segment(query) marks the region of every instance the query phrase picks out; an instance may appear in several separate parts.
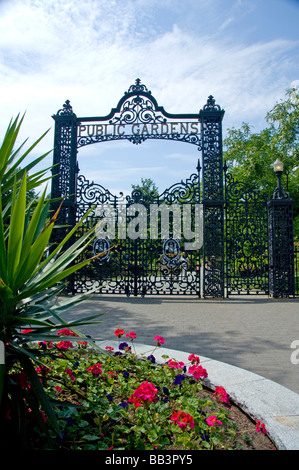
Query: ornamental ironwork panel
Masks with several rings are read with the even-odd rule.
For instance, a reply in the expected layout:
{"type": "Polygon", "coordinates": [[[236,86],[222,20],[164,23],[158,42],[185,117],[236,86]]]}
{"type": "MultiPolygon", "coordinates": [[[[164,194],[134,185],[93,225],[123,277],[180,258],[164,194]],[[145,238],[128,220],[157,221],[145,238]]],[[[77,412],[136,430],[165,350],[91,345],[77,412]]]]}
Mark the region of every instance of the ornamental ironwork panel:
{"type": "Polygon", "coordinates": [[[269,282],[270,294],[274,297],[287,297],[295,295],[294,258],[293,220],[293,202],[287,193],[286,197],[275,199],[270,199],[269,206],[269,282]]]}
{"type": "Polygon", "coordinates": [[[204,217],[204,237],[203,260],[203,275],[204,279],[203,283],[204,297],[224,297],[224,211],[223,188],[223,165],[222,142],[222,121],[224,112],[215,102],[214,98],[210,96],[200,115],[202,130],[202,155],[203,177],[203,195],[204,217]]]}
{"type": "MultiPolygon", "coordinates": [[[[184,208],[199,203],[200,186],[199,175],[194,173],[185,181],[172,185],[159,196],[145,197],[140,190],[133,190],[131,194],[125,197],[121,193],[118,197],[113,195],[101,185],[90,182],[82,175],[78,176],[77,193],[77,219],[79,220],[91,207],[95,206],[86,221],[79,229],[77,236],[79,237],[94,224],[98,224],[97,238],[79,258],[78,262],[94,255],[99,255],[91,263],[74,275],[73,279],[75,292],[87,292],[92,289],[105,294],[145,295],[152,294],[191,294],[200,296],[200,248],[189,250],[185,250],[186,239],[181,232],[182,217],[175,220],[174,210],[178,209],[180,217],[184,212],[184,208]],[[169,217],[168,234],[163,233],[160,211],[169,207],[169,217]],[[136,217],[136,209],[145,211],[146,215],[144,228],[139,226],[139,221],[136,217]],[[149,217],[157,215],[155,227],[149,217]],[[174,234],[182,236],[174,239],[174,234]],[[154,226],[158,232],[153,233],[154,226]]],[[[194,233],[194,227],[190,227],[194,233]]]]}
{"type": "Polygon", "coordinates": [[[248,186],[241,182],[235,180],[231,174],[226,174],[225,194],[226,208],[225,216],[226,228],[226,259],[227,295],[242,294],[269,294],[268,236],[267,197],[256,190],[251,190],[248,186]]]}
{"type": "Polygon", "coordinates": [[[199,114],[171,114],[165,111],[163,107],[159,106],[157,102],[145,85],[141,84],[140,79],[136,79],[136,85],[132,85],[119,102],[116,108],[112,108],[111,112],[106,116],[94,117],[78,117],[78,130],[77,147],[79,148],[93,143],[120,140],[127,140],[135,144],[140,144],[148,139],[163,140],[171,140],[196,145],[200,151],[202,142],[201,142],[199,114]]]}

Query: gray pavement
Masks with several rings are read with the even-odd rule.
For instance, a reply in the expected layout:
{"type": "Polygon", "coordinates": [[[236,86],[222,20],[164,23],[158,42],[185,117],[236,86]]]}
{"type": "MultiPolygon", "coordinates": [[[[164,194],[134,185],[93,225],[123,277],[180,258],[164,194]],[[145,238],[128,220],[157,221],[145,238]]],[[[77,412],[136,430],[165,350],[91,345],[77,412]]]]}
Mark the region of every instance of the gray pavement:
{"type": "Polygon", "coordinates": [[[299,394],[299,364],[293,364],[291,360],[292,353],[299,361],[299,347],[297,346],[298,354],[291,347],[292,342],[299,339],[299,299],[274,299],[258,296],[238,296],[227,299],[214,300],[200,299],[194,296],[163,296],[133,297],[98,295],[73,308],[64,318],[68,320],[73,320],[98,313],[105,313],[100,319],[102,323],[96,325],[81,327],[80,330],[98,340],[115,341],[114,331],[118,328],[123,328],[126,332],[135,331],[137,335],[136,342],[155,346],[154,338],[156,334],[165,337],[164,347],[195,354],[241,368],[275,382],[298,394],[299,394]]]}

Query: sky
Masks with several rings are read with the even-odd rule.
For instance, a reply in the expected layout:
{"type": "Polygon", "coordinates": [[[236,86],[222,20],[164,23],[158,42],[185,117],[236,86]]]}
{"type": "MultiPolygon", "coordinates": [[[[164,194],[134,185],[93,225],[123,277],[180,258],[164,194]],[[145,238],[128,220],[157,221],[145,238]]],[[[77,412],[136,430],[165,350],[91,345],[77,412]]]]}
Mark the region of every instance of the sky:
{"type": "MultiPolygon", "coordinates": [[[[1,141],[11,118],[26,112],[19,142],[27,138],[30,145],[48,129],[47,135],[32,154],[32,158],[54,148],[54,121],[52,117],[69,100],[77,116],[106,116],[138,77],[150,90],[160,106],[170,113],[197,113],[206,103],[210,94],[225,111],[223,122],[223,137],[231,127],[239,128],[245,122],[250,124],[255,133],[266,127],[265,116],[277,102],[284,100],[287,88],[299,86],[299,0],[81,0],[0,0],[0,137],[1,141]]],[[[99,143],[87,146],[78,152],[79,172],[90,180],[101,184],[116,195],[120,192],[130,193],[133,184],[140,184],[142,178],[151,178],[158,187],[160,193],[173,184],[186,179],[194,172],[200,155],[195,146],[187,144],[149,140],[137,146],[127,141],[99,143]]],[[[52,164],[52,152],[42,165],[44,169],[52,164]]]]}

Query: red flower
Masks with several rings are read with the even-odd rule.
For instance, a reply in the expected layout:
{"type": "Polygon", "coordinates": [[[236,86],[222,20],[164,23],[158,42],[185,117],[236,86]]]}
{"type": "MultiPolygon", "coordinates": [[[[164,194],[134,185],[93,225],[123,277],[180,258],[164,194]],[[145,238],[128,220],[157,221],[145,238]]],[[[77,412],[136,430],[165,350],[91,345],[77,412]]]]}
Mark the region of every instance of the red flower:
{"type": "Polygon", "coordinates": [[[172,359],[171,359],[167,361],[168,366],[171,368],[183,369],[185,365],[184,363],[180,361],[178,362],[172,359]]]}
{"type": "Polygon", "coordinates": [[[65,371],[66,374],[68,374],[72,381],[73,382],[75,381],[75,377],[71,369],[67,368],[65,371]]]}
{"type": "Polygon", "coordinates": [[[191,354],[190,356],[189,354],[188,360],[191,361],[192,364],[196,364],[198,365],[200,361],[200,358],[199,357],[194,355],[195,354],[191,354]]]}
{"type": "Polygon", "coordinates": [[[158,335],[156,335],[154,339],[154,341],[157,341],[157,346],[159,346],[165,343],[165,339],[162,337],[158,335]]]}
{"type": "Polygon", "coordinates": [[[180,410],[178,412],[174,412],[172,416],[171,417],[171,421],[175,423],[174,424],[178,425],[183,430],[187,428],[188,425],[188,423],[191,429],[194,428],[194,421],[192,416],[180,410]]]}
{"type": "Polygon", "coordinates": [[[203,378],[207,378],[208,376],[206,369],[205,370],[202,366],[194,365],[189,367],[188,372],[189,373],[196,379],[199,379],[203,377],[203,378]]]}
{"type": "Polygon", "coordinates": [[[209,426],[213,427],[214,425],[218,424],[222,425],[222,422],[216,419],[218,418],[214,415],[209,417],[206,420],[209,426]]]}
{"type": "Polygon", "coordinates": [[[218,401],[220,401],[224,403],[229,404],[229,400],[228,395],[226,391],[223,387],[218,386],[218,387],[215,388],[215,391],[213,395],[214,396],[220,400],[218,401]]]}
{"type": "Polygon", "coordinates": [[[30,388],[30,386],[28,382],[28,378],[26,373],[23,371],[22,370],[19,374],[15,374],[15,376],[14,376],[19,387],[23,389],[30,388]]]}
{"type": "Polygon", "coordinates": [[[137,337],[137,334],[136,333],[132,331],[132,332],[126,334],[126,337],[128,337],[132,340],[137,337]]]}
{"type": "Polygon", "coordinates": [[[58,349],[62,349],[61,350],[72,348],[73,346],[72,342],[68,341],[62,341],[60,342],[56,345],[58,349]]]}
{"type": "Polygon", "coordinates": [[[102,374],[102,370],[101,367],[102,367],[100,363],[97,363],[87,368],[87,371],[90,372],[95,375],[100,375],[102,374]]]}
{"type": "Polygon", "coordinates": [[[60,330],[56,333],[59,335],[68,336],[78,336],[78,335],[69,329],[67,328],[60,330]]]}
{"type": "Polygon", "coordinates": [[[122,329],[116,329],[115,333],[114,334],[120,338],[124,333],[125,335],[125,331],[122,329]]]}
{"type": "Polygon", "coordinates": [[[267,431],[265,427],[265,424],[260,422],[260,420],[257,420],[256,426],[256,430],[257,432],[261,432],[265,434],[267,433],[267,431]]]}
{"type": "Polygon", "coordinates": [[[146,381],[145,381],[135,390],[129,399],[128,402],[132,403],[137,407],[142,406],[149,403],[158,401],[157,400],[156,395],[158,391],[158,390],[153,383],[146,381]]]}

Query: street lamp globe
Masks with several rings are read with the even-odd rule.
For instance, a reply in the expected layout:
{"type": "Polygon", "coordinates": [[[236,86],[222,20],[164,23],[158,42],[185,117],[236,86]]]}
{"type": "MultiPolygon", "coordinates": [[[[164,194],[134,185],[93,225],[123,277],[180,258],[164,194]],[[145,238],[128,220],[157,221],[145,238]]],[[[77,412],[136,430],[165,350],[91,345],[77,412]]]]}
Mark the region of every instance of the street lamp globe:
{"type": "Polygon", "coordinates": [[[281,161],[277,158],[275,162],[273,164],[274,169],[275,173],[280,172],[284,171],[283,170],[283,162],[281,161]]]}

